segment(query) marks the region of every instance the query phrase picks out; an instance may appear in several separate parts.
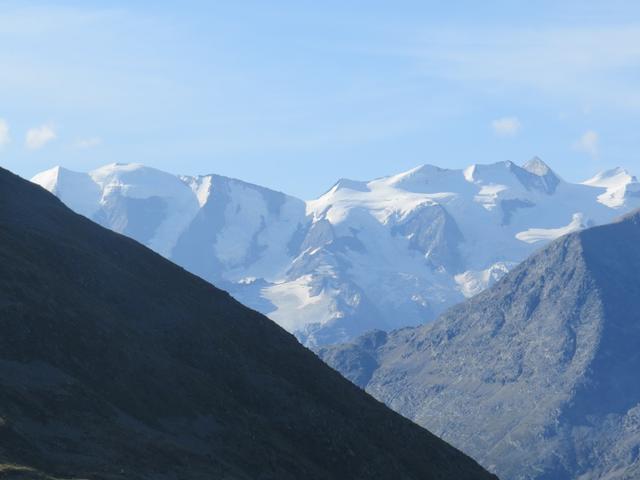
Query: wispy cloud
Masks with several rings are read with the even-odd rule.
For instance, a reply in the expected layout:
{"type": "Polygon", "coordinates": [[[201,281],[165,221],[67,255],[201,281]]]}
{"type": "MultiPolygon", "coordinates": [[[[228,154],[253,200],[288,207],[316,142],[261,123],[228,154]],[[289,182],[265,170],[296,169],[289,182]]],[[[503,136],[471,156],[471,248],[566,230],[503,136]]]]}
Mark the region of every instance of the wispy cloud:
{"type": "Polygon", "coordinates": [[[521,128],[521,123],[517,117],[502,117],[491,122],[491,126],[493,130],[497,135],[504,136],[513,136],[517,134],[521,128]]]}
{"type": "Polygon", "coordinates": [[[6,145],[10,143],[9,125],[8,124],[6,120],[2,119],[0,119],[0,149],[4,148],[6,145]]]}
{"type": "Polygon", "coordinates": [[[88,149],[96,147],[102,144],[102,138],[95,136],[91,137],[77,140],[73,145],[74,148],[81,149],[88,149]]]}
{"type": "Polygon", "coordinates": [[[27,132],[25,140],[25,146],[29,149],[33,150],[42,148],[48,143],[53,140],[57,137],[53,127],[50,125],[44,125],[29,129],[27,132]]]}
{"type": "Polygon", "coordinates": [[[592,130],[589,130],[582,135],[573,145],[574,149],[588,154],[593,158],[598,158],[599,148],[598,144],[599,142],[599,137],[598,133],[592,130]]]}
{"type": "Polygon", "coordinates": [[[640,67],[640,24],[611,27],[553,27],[530,29],[504,27],[486,28],[458,28],[448,27],[434,28],[405,36],[402,42],[390,47],[386,45],[377,50],[378,54],[402,57],[412,60],[418,70],[427,78],[438,78],[456,82],[457,86],[473,91],[521,93],[527,89],[572,99],[583,104],[603,104],[611,107],[640,109],[640,87],[629,72],[640,67]]]}
{"type": "Polygon", "coordinates": [[[27,6],[17,3],[14,8],[3,6],[3,13],[0,19],[0,35],[12,35],[24,37],[32,37],[36,35],[50,35],[56,32],[67,32],[72,29],[89,25],[93,25],[102,20],[114,17],[120,14],[119,10],[94,9],[57,6],[27,6]]]}

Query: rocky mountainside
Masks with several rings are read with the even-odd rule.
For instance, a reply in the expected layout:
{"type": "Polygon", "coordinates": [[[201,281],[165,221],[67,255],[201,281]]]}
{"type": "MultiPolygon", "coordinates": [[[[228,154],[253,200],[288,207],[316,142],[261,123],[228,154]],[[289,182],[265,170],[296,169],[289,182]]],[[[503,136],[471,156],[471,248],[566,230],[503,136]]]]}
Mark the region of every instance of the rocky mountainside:
{"type": "Polygon", "coordinates": [[[48,192],[0,169],[0,427],[0,474],[1,478],[182,479],[494,479],[469,458],[425,430],[388,409],[336,373],[271,320],[237,302],[228,295],[134,241],[103,228],[74,213],[48,192]]]}
{"type": "Polygon", "coordinates": [[[32,180],[59,196],[72,209],[113,230],[132,237],[194,273],[229,291],[234,297],[265,314],[312,347],[351,339],[373,328],[386,330],[425,323],[452,305],[483,290],[535,250],[562,234],[610,221],[618,215],[640,205],[640,182],[621,168],[602,173],[580,185],[564,181],[538,158],[519,166],[509,161],[452,170],[425,165],[403,173],[367,182],[342,179],[318,199],[306,202],[265,188],[216,175],[194,177],[176,176],[139,165],[112,164],[85,174],[57,168],[39,174],[32,180]]]}
{"type": "Polygon", "coordinates": [[[319,354],[329,363],[384,403],[473,455],[484,466],[506,480],[637,479],[640,473],[640,275],[640,211],[615,223],[576,232],[560,238],[516,267],[493,287],[451,309],[430,325],[367,334],[351,344],[324,348],[319,354]]]}

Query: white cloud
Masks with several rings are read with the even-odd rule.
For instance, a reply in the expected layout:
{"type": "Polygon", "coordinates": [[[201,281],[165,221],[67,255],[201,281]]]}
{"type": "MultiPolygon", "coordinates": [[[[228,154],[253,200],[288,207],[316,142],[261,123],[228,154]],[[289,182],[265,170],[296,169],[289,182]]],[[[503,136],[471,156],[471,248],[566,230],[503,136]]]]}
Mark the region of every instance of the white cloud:
{"type": "Polygon", "coordinates": [[[8,124],[4,119],[0,119],[0,149],[7,145],[10,141],[9,128],[8,124]]]}
{"type": "Polygon", "coordinates": [[[493,130],[497,135],[506,136],[513,136],[518,133],[521,128],[521,124],[517,117],[504,117],[495,120],[491,122],[491,126],[493,130]]]}
{"type": "Polygon", "coordinates": [[[102,144],[102,138],[95,136],[97,137],[91,137],[77,140],[74,144],[74,148],[81,149],[88,149],[96,147],[102,144]]]}
{"type": "Polygon", "coordinates": [[[574,149],[588,154],[595,159],[598,155],[598,149],[599,135],[594,130],[589,130],[582,135],[573,145],[574,149]]]}
{"type": "Polygon", "coordinates": [[[33,128],[28,130],[26,135],[25,144],[28,149],[39,149],[46,145],[49,142],[53,140],[57,137],[55,132],[52,126],[48,125],[42,125],[42,126],[33,128]]]}

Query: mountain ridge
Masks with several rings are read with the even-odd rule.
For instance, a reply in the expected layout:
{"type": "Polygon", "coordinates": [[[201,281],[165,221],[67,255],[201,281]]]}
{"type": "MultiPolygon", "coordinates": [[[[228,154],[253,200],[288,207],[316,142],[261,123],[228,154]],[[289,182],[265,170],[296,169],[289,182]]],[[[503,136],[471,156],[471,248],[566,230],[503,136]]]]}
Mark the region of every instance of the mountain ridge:
{"type": "Polygon", "coordinates": [[[406,328],[387,333],[373,331],[352,343],[318,350],[321,357],[357,384],[399,412],[439,434],[457,446],[475,454],[479,462],[505,479],[560,480],[568,478],[593,479],[633,479],[640,467],[640,388],[636,379],[640,364],[637,346],[640,341],[640,319],[634,304],[640,293],[637,271],[640,267],[640,211],[636,210],[612,223],[564,235],[527,259],[488,289],[446,312],[431,325],[406,328]]]}
{"type": "Polygon", "coordinates": [[[170,175],[141,165],[111,164],[86,174],[66,173],[56,182],[56,171],[37,175],[33,181],[58,194],[68,205],[104,226],[129,235],[200,276],[225,288],[236,298],[266,314],[311,347],[347,341],[370,329],[390,329],[429,322],[446,308],[482,290],[539,247],[565,233],[610,221],[616,216],[640,205],[640,184],[634,176],[620,172],[576,185],[563,180],[545,163],[536,156],[521,167],[510,161],[485,165],[475,164],[463,169],[444,169],[427,163],[403,173],[366,181],[341,179],[319,198],[307,201],[238,180],[212,175],[195,177],[170,175]]]}
{"type": "Polygon", "coordinates": [[[395,414],[334,372],[272,321],[232,299],[229,295],[126,236],[109,231],[74,213],[47,191],[0,169],[0,345],[0,470],[27,478],[49,476],[106,479],[194,478],[260,479],[315,478],[493,478],[471,460],[431,434],[395,414]],[[402,443],[390,439],[397,434],[402,443]]]}

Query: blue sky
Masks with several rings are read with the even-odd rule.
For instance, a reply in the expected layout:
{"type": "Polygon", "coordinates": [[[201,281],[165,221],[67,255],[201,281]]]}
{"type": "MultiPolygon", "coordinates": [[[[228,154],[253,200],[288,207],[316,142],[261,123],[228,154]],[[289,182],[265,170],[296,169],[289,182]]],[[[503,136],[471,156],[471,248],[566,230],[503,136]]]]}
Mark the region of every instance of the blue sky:
{"type": "Polygon", "coordinates": [[[176,173],[221,173],[312,199],[341,177],[367,179],[401,171],[426,162],[449,168],[505,160],[520,163],[537,154],[568,180],[582,180],[603,169],[620,165],[640,175],[640,4],[636,2],[542,1],[447,2],[425,1],[163,1],[0,2],[0,164],[26,177],[57,164],[84,172],[110,162],[138,162],[176,173]]]}

